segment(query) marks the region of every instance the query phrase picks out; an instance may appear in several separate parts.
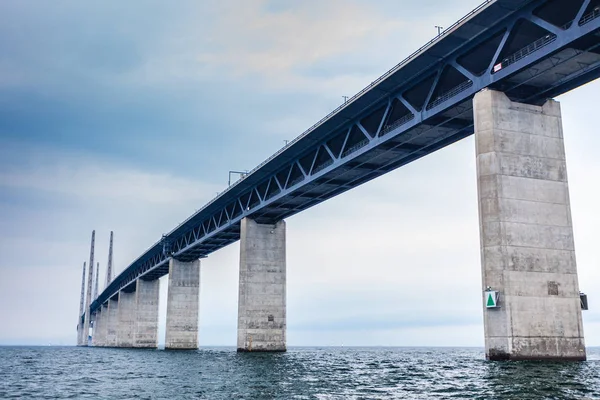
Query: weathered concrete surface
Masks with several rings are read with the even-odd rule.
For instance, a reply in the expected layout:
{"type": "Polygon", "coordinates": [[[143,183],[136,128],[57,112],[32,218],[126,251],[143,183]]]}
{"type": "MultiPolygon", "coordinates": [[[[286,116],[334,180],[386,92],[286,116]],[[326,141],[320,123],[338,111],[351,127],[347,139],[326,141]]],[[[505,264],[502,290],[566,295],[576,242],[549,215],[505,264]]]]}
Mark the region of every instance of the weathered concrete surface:
{"type": "Polygon", "coordinates": [[[250,219],[246,218],[241,221],[240,264],[237,351],[286,351],[286,232],[285,221],[281,221],[274,225],[259,224],[250,219]]]}
{"type": "Polygon", "coordinates": [[[159,299],[159,280],[146,281],[139,278],[136,284],[135,299],[136,307],[135,324],[134,343],[134,347],[145,348],[157,348],[158,344],[158,321],[159,299]]]}
{"type": "Polygon", "coordinates": [[[189,350],[198,348],[199,297],[200,281],[200,261],[198,260],[191,262],[183,262],[171,259],[169,263],[168,293],[166,326],[165,345],[165,349],[189,350]]]}
{"type": "Polygon", "coordinates": [[[586,360],[582,323],[566,167],[560,106],[558,102],[551,100],[541,107],[511,102],[503,93],[486,90],[477,94],[474,100],[475,128],[483,288],[489,287],[500,292],[499,309],[484,309],[486,357],[493,360],[586,360]]]}
{"type": "Polygon", "coordinates": [[[118,316],[117,341],[117,347],[128,348],[133,347],[134,341],[135,317],[136,313],[135,292],[125,292],[121,290],[118,295],[119,299],[118,316]]]}
{"type": "Polygon", "coordinates": [[[108,300],[107,315],[107,328],[106,347],[117,347],[117,338],[119,323],[119,307],[118,298],[108,300]]]}

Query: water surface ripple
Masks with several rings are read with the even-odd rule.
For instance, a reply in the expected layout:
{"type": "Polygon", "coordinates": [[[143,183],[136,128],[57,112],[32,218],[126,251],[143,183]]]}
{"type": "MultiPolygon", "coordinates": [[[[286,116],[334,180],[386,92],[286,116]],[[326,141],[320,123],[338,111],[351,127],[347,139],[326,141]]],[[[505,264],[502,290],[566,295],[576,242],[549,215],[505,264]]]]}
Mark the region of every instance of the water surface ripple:
{"type": "Polygon", "coordinates": [[[292,348],[287,353],[271,354],[246,353],[238,355],[233,348],[204,348],[198,351],[183,352],[67,347],[0,347],[0,399],[53,399],[76,398],[109,399],[413,399],[600,399],[600,348],[588,349],[588,361],[582,363],[488,362],[483,359],[482,349],[472,348],[292,348]]]}

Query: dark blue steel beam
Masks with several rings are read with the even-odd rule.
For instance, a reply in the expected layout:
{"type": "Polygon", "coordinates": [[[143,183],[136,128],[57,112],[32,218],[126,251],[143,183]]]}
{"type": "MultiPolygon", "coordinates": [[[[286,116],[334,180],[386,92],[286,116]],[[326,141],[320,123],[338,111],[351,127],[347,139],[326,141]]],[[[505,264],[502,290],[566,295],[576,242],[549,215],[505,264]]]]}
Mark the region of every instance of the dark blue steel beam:
{"type": "Polygon", "coordinates": [[[210,253],[238,240],[240,220],[248,216],[266,224],[288,217],[470,135],[473,131],[472,99],[477,92],[485,88],[501,89],[514,100],[537,104],[593,80],[600,75],[600,55],[594,52],[600,44],[600,11],[586,11],[590,1],[584,1],[572,22],[562,27],[555,26],[535,14],[535,10],[550,0],[499,0],[487,2],[435,40],[400,64],[325,118],[215,199],[155,244],[116,278],[91,306],[93,311],[121,289],[128,287],[137,279],[154,279],[167,273],[169,257],[186,260],[204,257],[210,253]],[[518,26],[524,19],[548,32],[512,54],[499,59],[510,40],[521,39],[518,26]],[[488,68],[480,75],[464,67],[459,60],[468,54],[477,56],[477,50],[500,34],[502,38],[489,59],[480,59],[488,68]],[[411,90],[426,94],[422,109],[418,109],[406,100],[405,94],[411,90]],[[561,55],[563,50],[571,48],[583,37],[592,44],[586,48],[572,51],[570,56],[561,55]],[[451,66],[464,78],[458,78],[454,87],[452,81],[444,81],[443,72],[451,66]],[[390,118],[395,98],[405,107],[406,113],[390,118]],[[595,60],[578,68],[582,55],[595,60]],[[551,83],[539,85],[541,78],[551,83]],[[453,87],[441,93],[440,87],[453,87]],[[563,74],[561,67],[570,72],[563,74]]]}

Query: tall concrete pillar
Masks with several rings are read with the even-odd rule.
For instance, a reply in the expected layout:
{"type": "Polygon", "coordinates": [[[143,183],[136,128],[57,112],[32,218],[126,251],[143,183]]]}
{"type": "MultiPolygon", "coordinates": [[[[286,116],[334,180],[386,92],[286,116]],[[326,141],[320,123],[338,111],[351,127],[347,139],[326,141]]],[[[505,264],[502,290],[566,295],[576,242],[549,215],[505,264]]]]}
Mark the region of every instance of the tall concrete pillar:
{"type": "Polygon", "coordinates": [[[246,218],[241,221],[240,262],[237,351],[286,351],[286,235],[285,222],[281,221],[273,225],[259,224],[250,219],[246,218]]]}
{"type": "Polygon", "coordinates": [[[106,347],[117,347],[117,339],[119,323],[119,305],[118,298],[113,298],[108,301],[107,314],[107,325],[106,332],[107,330],[106,343],[106,347]]]}
{"type": "Polygon", "coordinates": [[[108,317],[108,307],[106,303],[100,307],[100,316],[97,333],[95,329],[94,334],[98,336],[96,345],[100,347],[107,347],[107,339],[108,317]]]}
{"type": "Polygon", "coordinates": [[[491,360],[586,360],[575,255],[560,106],[558,102],[549,99],[542,107],[512,102],[501,92],[486,90],[475,95],[474,106],[483,287],[499,292],[498,308],[487,308],[484,295],[484,320],[486,357],[491,360]]]}
{"type": "Polygon", "coordinates": [[[200,281],[200,261],[196,260],[191,262],[183,262],[171,259],[169,263],[169,271],[165,347],[167,349],[189,350],[198,348],[199,297],[200,281]]]}
{"type": "Polygon", "coordinates": [[[85,317],[81,316],[79,320],[80,321],[77,326],[77,346],[84,346],[84,342],[83,319],[85,317]]]}
{"type": "Polygon", "coordinates": [[[84,340],[84,332],[83,328],[84,324],[84,317],[83,315],[79,318],[79,322],[77,326],[77,346],[84,346],[85,341],[84,340]]]}
{"type": "Polygon", "coordinates": [[[99,308],[92,317],[93,324],[92,337],[92,345],[96,347],[99,347],[100,331],[102,321],[101,308],[99,308]]]}
{"type": "Polygon", "coordinates": [[[134,341],[134,334],[136,313],[135,292],[127,292],[120,290],[118,297],[118,316],[117,339],[117,347],[128,348],[133,347],[134,341]]]}
{"type": "Polygon", "coordinates": [[[159,299],[159,280],[146,281],[139,278],[136,284],[136,313],[135,320],[134,347],[145,348],[157,348],[158,344],[158,321],[159,299]]]}

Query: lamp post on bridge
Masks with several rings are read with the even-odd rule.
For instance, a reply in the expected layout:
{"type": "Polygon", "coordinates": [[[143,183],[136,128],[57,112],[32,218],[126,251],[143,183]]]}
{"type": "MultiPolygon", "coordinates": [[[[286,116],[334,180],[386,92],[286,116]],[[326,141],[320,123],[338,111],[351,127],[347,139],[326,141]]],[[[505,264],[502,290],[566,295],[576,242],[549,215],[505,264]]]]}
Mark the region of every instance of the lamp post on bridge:
{"type": "Polygon", "coordinates": [[[231,178],[232,174],[237,174],[240,176],[240,180],[241,179],[245,178],[248,174],[248,171],[231,171],[231,170],[229,171],[228,186],[231,186],[231,178]]]}

